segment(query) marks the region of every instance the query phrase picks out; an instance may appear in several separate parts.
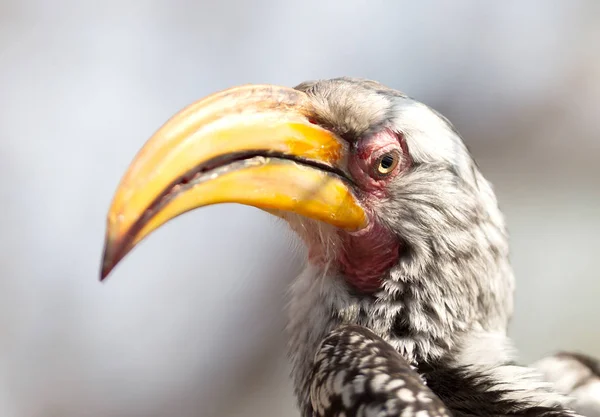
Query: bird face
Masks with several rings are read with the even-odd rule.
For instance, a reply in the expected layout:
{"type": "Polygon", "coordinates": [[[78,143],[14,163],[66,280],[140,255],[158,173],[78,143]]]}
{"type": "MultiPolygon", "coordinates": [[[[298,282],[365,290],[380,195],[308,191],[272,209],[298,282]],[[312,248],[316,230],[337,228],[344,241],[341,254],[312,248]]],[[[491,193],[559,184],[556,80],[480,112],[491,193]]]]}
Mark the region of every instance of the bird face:
{"type": "Polygon", "coordinates": [[[167,221],[198,207],[222,203],[237,203],[254,206],[286,220],[308,245],[310,262],[323,270],[322,276],[342,276],[348,293],[368,295],[387,288],[389,312],[401,304],[407,323],[395,327],[394,314],[386,312],[384,328],[422,336],[426,342],[432,333],[439,340],[474,323],[503,327],[512,308],[512,282],[504,224],[491,188],[479,172],[458,134],[447,120],[428,107],[378,83],[362,79],[340,78],[329,80],[306,82],[292,88],[264,85],[241,86],[213,94],[185,108],[164,124],[139,152],[125,174],[117,190],[108,215],[102,278],[106,277],[118,262],[143,239],[167,221]]]}

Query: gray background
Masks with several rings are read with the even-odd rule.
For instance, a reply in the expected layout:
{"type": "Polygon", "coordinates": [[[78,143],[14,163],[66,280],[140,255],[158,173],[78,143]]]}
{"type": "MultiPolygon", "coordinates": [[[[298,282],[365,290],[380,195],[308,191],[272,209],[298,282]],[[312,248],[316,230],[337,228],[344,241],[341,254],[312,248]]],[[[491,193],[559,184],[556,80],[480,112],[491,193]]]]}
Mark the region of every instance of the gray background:
{"type": "Polygon", "coordinates": [[[234,85],[257,82],[294,85],[302,80],[347,75],[373,78],[397,88],[437,108],[456,124],[495,187],[510,225],[514,265],[518,278],[516,314],[511,331],[523,361],[529,362],[557,349],[574,349],[600,356],[598,248],[600,194],[598,187],[600,80],[600,1],[526,1],[368,1],[330,0],[226,2],[188,1],[136,1],[0,0],[0,417],[296,416],[282,346],[282,293],[299,269],[302,252],[293,257],[294,238],[283,226],[258,210],[234,205],[211,207],[184,215],[151,236],[123,262],[104,286],[97,281],[107,208],[120,177],[136,151],[157,128],[179,109],[202,96],[234,85]]]}

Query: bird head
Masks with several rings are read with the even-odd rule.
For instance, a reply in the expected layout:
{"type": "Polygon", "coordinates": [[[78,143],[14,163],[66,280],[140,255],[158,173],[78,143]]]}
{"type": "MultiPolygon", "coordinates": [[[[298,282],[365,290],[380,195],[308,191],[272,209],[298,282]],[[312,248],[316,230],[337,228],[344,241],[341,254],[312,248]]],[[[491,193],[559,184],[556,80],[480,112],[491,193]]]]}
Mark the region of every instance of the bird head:
{"type": "Polygon", "coordinates": [[[121,181],[109,211],[102,274],[104,279],[121,259],[143,239],[166,222],[194,208],[221,203],[238,203],[256,207],[286,220],[308,245],[309,264],[322,275],[329,290],[320,289],[318,302],[329,308],[320,315],[366,325],[397,347],[426,356],[449,349],[460,333],[474,327],[504,329],[512,308],[512,283],[504,225],[492,188],[482,176],[454,127],[437,112],[397,91],[373,81],[349,78],[305,82],[293,88],[257,84],[233,88],[208,96],[182,110],[162,126],[138,153],[121,181]]]}

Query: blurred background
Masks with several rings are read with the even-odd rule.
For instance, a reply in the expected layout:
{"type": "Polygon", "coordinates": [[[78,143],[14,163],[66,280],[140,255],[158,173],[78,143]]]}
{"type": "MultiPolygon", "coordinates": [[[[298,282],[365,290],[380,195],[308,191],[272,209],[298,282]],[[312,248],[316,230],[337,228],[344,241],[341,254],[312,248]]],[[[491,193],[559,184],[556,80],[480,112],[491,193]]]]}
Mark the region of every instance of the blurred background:
{"type": "Polygon", "coordinates": [[[184,215],[156,232],[127,258],[104,285],[98,282],[106,212],[118,181],[137,150],[158,127],[182,107],[210,93],[243,83],[272,83],[292,86],[304,80],[348,75],[376,79],[435,107],[454,122],[495,187],[509,223],[518,285],[515,317],[510,331],[525,363],[562,348],[600,356],[598,255],[600,228],[599,158],[600,154],[600,1],[513,0],[493,3],[474,0],[437,1],[277,0],[230,1],[0,0],[0,417],[173,417],[298,416],[287,374],[282,333],[284,289],[301,267],[302,253],[294,255],[294,238],[282,225],[255,209],[232,205],[207,208],[184,215]]]}

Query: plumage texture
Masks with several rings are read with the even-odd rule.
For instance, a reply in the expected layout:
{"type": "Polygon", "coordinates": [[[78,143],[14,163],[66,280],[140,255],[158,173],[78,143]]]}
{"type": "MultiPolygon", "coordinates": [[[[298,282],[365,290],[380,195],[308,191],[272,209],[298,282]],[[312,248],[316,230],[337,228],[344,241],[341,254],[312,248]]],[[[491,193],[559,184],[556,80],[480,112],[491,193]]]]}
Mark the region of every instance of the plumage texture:
{"type": "MultiPolygon", "coordinates": [[[[376,222],[394,233],[402,243],[398,263],[383,274],[377,292],[365,293],[352,286],[337,265],[335,257],[344,247],[340,232],[331,226],[289,214],[283,216],[310,248],[316,248],[323,253],[320,264],[310,263],[292,286],[289,310],[289,351],[293,367],[292,374],[300,408],[304,417],[335,415],[356,416],[359,408],[353,403],[354,415],[348,411],[331,414],[331,404],[343,404],[344,395],[355,395],[324,388],[322,380],[342,371],[375,376],[368,360],[364,369],[360,366],[366,355],[341,328],[358,338],[357,344],[373,343],[370,348],[380,351],[390,372],[397,372],[414,392],[430,392],[423,386],[419,389],[415,381],[399,358],[416,365],[435,393],[441,397],[455,415],[569,415],[566,397],[554,391],[531,369],[514,365],[512,348],[506,332],[513,309],[514,278],[510,264],[507,231],[492,188],[482,175],[454,127],[434,110],[396,91],[369,80],[342,78],[303,83],[296,88],[307,93],[317,108],[316,122],[334,131],[353,146],[365,138],[387,129],[400,135],[406,143],[411,161],[410,169],[394,178],[387,188],[387,196],[378,201],[373,214],[376,222]],[[314,373],[315,367],[323,371],[325,378],[314,373]]],[[[409,410],[393,391],[368,398],[383,408],[383,398],[393,398],[392,406],[409,410]]],[[[424,412],[434,415],[434,411],[421,404],[424,412]]],[[[377,416],[402,415],[383,411],[377,416]]],[[[342,388],[355,386],[344,379],[342,388]]]]}
{"type": "Polygon", "coordinates": [[[316,417],[389,417],[401,415],[405,417],[450,417],[449,411],[439,398],[428,388],[413,367],[387,343],[364,327],[352,326],[342,326],[329,334],[324,340],[316,356],[311,376],[311,401],[316,417]]]}
{"type": "Polygon", "coordinates": [[[546,357],[536,362],[532,366],[540,370],[547,381],[552,382],[558,391],[572,398],[571,406],[578,412],[588,417],[600,417],[600,362],[596,359],[586,355],[567,352],[562,352],[546,357]]]}

